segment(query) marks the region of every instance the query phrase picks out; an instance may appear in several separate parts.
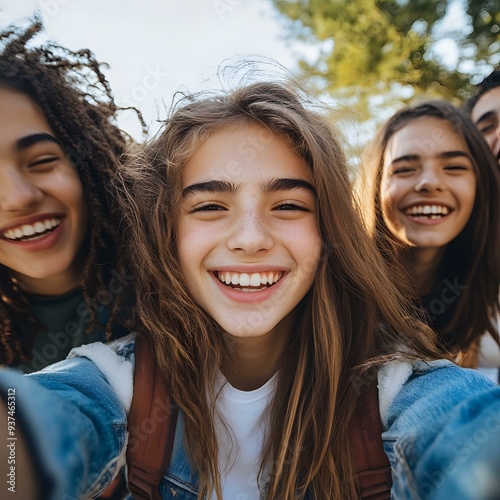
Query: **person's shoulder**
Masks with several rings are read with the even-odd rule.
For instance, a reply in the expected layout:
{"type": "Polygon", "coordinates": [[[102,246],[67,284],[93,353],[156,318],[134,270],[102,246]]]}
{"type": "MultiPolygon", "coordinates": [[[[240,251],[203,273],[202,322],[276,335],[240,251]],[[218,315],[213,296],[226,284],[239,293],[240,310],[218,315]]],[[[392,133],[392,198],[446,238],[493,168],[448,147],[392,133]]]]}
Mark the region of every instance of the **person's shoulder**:
{"type": "Polygon", "coordinates": [[[461,367],[454,363],[449,361],[439,361],[429,362],[419,361],[413,364],[413,373],[408,382],[410,384],[415,381],[419,384],[423,384],[427,386],[444,386],[448,390],[463,390],[465,394],[471,392],[477,392],[481,390],[487,390],[497,386],[493,382],[477,370],[461,367]]]}
{"type": "Polygon", "coordinates": [[[384,438],[392,464],[396,467],[396,488],[402,491],[415,490],[418,494],[427,498],[445,499],[452,498],[457,499],[474,498],[480,499],[499,498],[500,484],[497,473],[500,456],[498,445],[500,434],[500,387],[476,370],[464,368],[448,362],[412,363],[412,371],[394,400],[387,414],[387,425],[384,438]]]}
{"type": "Polygon", "coordinates": [[[432,418],[437,418],[461,403],[468,398],[472,398],[478,394],[500,388],[485,376],[475,370],[463,368],[449,361],[444,360],[434,361],[407,361],[390,363],[381,368],[378,375],[380,408],[383,424],[387,429],[397,419],[410,415],[415,422],[432,414],[432,418]]]}
{"type": "Polygon", "coordinates": [[[107,344],[100,342],[84,345],[73,349],[69,354],[68,359],[88,359],[93,363],[104,376],[114,390],[125,408],[130,408],[133,390],[133,372],[135,361],[135,333],[130,334],[107,344]]]}

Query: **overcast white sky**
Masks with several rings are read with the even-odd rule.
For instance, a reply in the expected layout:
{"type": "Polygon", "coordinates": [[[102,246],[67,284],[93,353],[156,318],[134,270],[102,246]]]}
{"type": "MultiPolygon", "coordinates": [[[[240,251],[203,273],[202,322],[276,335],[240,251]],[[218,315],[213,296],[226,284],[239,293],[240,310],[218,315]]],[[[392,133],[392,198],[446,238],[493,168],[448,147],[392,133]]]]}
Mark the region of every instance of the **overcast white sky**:
{"type": "MultiPolygon", "coordinates": [[[[153,124],[157,116],[165,117],[163,101],[168,105],[173,94],[183,87],[190,91],[196,91],[210,86],[206,81],[214,76],[218,65],[227,58],[243,58],[250,55],[260,55],[274,59],[293,70],[296,59],[294,52],[308,50],[302,46],[291,47],[284,37],[285,32],[269,0],[8,0],[0,0],[0,25],[4,27],[32,14],[37,8],[45,18],[46,34],[38,40],[48,38],[72,49],[90,48],[99,60],[109,63],[111,69],[106,72],[119,105],[134,105],[142,110],[147,121],[153,124]]],[[[120,125],[136,137],[140,136],[140,127],[130,113],[123,113],[120,125]]]]}

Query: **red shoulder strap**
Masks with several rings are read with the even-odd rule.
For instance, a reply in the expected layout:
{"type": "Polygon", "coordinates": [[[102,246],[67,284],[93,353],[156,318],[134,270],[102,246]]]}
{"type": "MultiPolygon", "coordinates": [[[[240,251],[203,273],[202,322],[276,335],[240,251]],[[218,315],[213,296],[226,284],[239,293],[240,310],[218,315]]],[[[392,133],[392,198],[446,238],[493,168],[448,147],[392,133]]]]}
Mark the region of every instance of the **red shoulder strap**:
{"type": "Polygon", "coordinates": [[[350,429],[350,436],[352,447],[352,454],[354,462],[354,470],[360,498],[374,500],[383,500],[390,499],[390,493],[392,482],[391,467],[387,456],[384,450],[381,436],[383,432],[378,403],[378,390],[375,382],[363,386],[355,411],[350,429]]]}
{"type": "Polygon", "coordinates": [[[178,411],[168,394],[167,389],[158,371],[155,357],[149,346],[139,335],[136,339],[135,352],[135,364],[133,397],[128,422],[129,440],[127,450],[127,470],[128,487],[134,498],[140,500],[161,500],[158,489],[161,480],[169,465],[173,444],[178,411]]]}
{"type": "MultiPolygon", "coordinates": [[[[155,358],[148,345],[139,337],[136,339],[135,358],[134,391],[128,422],[129,440],[127,449],[128,483],[129,490],[137,500],[161,500],[158,490],[160,482],[170,462],[177,418],[177,408],[173,403],[158,372],[155,358]]],[[[375,383],[365,385],[359,398],[350,428],[350,437],[354,467],[360,498],[372,500],[390,500],[390,491],[392,483],[391,468],[383,447],[381,435],[383,430],[380,418],[378,400],[378,391],[375,383]]]]}

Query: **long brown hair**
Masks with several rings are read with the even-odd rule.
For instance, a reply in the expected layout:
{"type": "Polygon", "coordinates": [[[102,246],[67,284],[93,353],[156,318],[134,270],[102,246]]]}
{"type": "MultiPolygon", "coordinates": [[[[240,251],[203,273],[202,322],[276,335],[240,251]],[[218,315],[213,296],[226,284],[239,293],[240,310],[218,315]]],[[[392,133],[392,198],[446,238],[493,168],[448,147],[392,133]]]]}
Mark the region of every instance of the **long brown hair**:
{"type": "Polygon", "coordinates": [[[396,113],[381,127],[376,136],[365,152],[358,184],[359,197],[365,222],[378,247],[392,265],[397,266],[396,258],[403,245],[391,235],[382,215],[380,195],[382,174],[386,148],[391,137],[413,120],[425,116],[435,117],[447,121],[469,148],[477,181],[475,201],[471,215],[464,229],[446,248],[437,273],[435,286],[428,296],[438,301],[444,287],[457,283],[461,288],[454,301],[446,305],[446,310],[432,317],[433,310],[428,312],[431,323],[439,333],[446,348],[454,351],[466,349],[487,331],[500,343],[494,320],[499,311],[500,256],[500,177],[498,165],[485,141],[469,118],[461,111],[447,101],[428,101],[406,107],[396,113]]]}
{"type": "Polygon", "coordinates": [[[218,499],[222,498],[217,458],[217,441],[214,429],[214,379],[223,362],[230,358],[230,351],[218,326],[193,300],[181,275],[176,248],[176,224],[181,193],[181,176],[183,165],[218,127],[245,122],[257,122],[285,138],[310,167],[317,195],[317,217],[323,248],[315,283],[300,304],[300,320],[291,334],[280,366],[276,392],[272,403],[270,431],[262,453],[261,476],[269,474],[265,492],[265,499],[303,499],[307,488],[318,499],[342,498],[347,500],[357,498],[351,467],[347,430],[360,385],[366,380],[355,369],[375,356],[379,361],[396,356],[403,345],[420,357],[433,358],[437,357],[432,334],[423,325],[412,322],[403,300],[388,276],[385,264],[364,229],[353,204],[345,158],[335,134],[318,112],[306,108],[303,95],[291,87],[276,83],[254,83],[230,92],[186,97],[166,122],[162,133],[141,152],[134,155],[121,172],[121,181],[118,185],[124,229],[130,240],[129,250],[136,279],[138,333],[150,341],[174,399],[186,414],[185,440],[189,456],[199,475],[201,499],[215,489],[218,499]]]}
{"type": "MultiPolygon", "coordinates": [[[[89,50],[74,52],[54,44],[29,47],[30,42],[44,27],[36,18],[27,28],[12,27],[0,32],[0,87],[18,91],[29,97],[41,110],[78,173],[82,184],[85,200],[89,208],[90,217],[82,285],[84,298],[90,314],[96,319],[92,301],[100,290],[106,290],[114,270],[120,272],[121,267],[118,249],[120,239],[112,215],[113,208],[107,193],[107,187],[130,140],[114,123],[117,110],[107,81],[100,68],[100,64],[89,50]]],[[[42,327],[30,313],[26,295],[11,276],[10,269],[0,265],[0,364],[13,365],[28,360],[33,337],[42,327]],[[20,331],[25,331],[28,336],[21,339],[20,331]]],[[[117,315],[111,311],[106,328],[110,336],[112,319],[117,315]]],[[[116,307],[122,297],[116,297],[116,307]]]]}

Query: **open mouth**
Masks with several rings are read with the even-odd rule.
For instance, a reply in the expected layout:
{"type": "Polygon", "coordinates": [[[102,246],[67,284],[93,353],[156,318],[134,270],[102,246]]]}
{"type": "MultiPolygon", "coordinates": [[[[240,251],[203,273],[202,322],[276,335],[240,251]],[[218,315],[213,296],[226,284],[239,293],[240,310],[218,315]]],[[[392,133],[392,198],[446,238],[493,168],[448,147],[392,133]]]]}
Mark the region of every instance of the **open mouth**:
{"type": "Polygon", "coordinates": [[[404,214],[408,216],[416,218],[435,219],[439,219],[444,217],[448,215],[451,211],[449,207],[442,205],[414,205],[403,210],[404,214]]]}
{"type": "Polygon", "coordinates": [[[220,282],[229,287],[235,290],[245,292],[258,292],[269,288],[276,284],[284,275],[284,271],[274,271],[258,273],[242,273],[231,271],[218,271],[213,272],[220,282]]]}
{"type": "Polygon", "coordinates": [[[18,227],[8,229],[0,233],[0,234],[4,239],[12,241],[33,241],[41,238],[52,232],[60,226],[61,222],[61,217],[54,217],[52,218],[38,221],[33,224],[25,224],[18,227]]]}

